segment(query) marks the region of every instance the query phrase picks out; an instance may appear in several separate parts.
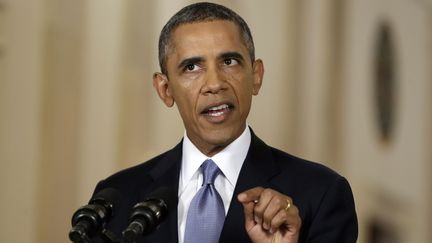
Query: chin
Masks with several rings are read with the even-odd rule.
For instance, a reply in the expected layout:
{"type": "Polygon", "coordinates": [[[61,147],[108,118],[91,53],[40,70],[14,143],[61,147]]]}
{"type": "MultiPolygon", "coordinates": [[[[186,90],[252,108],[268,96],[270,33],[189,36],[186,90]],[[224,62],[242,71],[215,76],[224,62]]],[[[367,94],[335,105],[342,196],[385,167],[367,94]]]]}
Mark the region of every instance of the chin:
{"type": "Polygon", "coordinates": [[[233,141],[239,136],[238,134],[231,131],[228,131],[224,129],[223,130],[213,131],[212,132],[205,134],[207,135],[205,140],[211,144],[213,144],[217,146],[221,146],[224,147],[228,145],[233,141]]]}

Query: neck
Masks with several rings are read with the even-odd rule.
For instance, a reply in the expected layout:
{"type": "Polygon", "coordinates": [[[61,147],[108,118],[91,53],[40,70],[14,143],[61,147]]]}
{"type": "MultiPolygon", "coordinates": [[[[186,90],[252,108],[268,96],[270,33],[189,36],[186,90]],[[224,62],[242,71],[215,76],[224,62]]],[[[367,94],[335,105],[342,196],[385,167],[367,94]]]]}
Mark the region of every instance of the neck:
{"type": "Polygon", "coordinates": [[[212,148],[205,148],[207,149],[201,148],[197,146],[198,149],[204,154],[209,157],[212,157],[224,149],[227,146],[215,146],[212,148]]]}

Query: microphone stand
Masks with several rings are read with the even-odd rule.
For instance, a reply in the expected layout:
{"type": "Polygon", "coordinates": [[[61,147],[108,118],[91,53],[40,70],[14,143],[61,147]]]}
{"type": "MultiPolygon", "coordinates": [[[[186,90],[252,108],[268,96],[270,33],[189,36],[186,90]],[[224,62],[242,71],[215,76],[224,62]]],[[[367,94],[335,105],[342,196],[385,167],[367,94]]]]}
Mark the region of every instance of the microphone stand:
{"type": "Polygon", "coordinates": [[[114,243],[120,243],[120,238],[112,232],[106,229],[103,229],[101,232],[101,238],[105,241],[103,242],[114,243]]]}

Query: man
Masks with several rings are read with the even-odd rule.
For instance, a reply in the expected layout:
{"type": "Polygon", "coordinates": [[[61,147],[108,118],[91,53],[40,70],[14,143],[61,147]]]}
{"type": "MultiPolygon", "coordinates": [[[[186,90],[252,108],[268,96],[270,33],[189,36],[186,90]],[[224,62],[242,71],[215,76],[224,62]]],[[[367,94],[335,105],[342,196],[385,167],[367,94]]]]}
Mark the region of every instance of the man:
{"type": "Polygon", "coordinates": [[[160,98],[168,107],[177,106],[186,130],[183,140],[175,148],[144,163],[117,173],[98,183],[95,193],[107,187],[117,188],[124,197],[121,205],[116,211],[116,215],[106,227],[119,235],[127,226],[132,206],[145,199],[148,194],[159,187],[168,187],[177,195],[175,205],[158,229],[142,238],[140,242],[282,242],[290,243],[301,242],[313,243],[317,242],[342,243],[357,242],[357,222],[353,198],[348,182],[342,177],[324,166],[300,159],[268,146],[255,135],[247,125],[246,120],[251,106],[252,96],[257,95],[262,84],[264,69],[262,60],[255,59],[253,39],[246,22],[229,8],[210,3],[196,3],[183,8],[170,19],[161,32],[159,43],[159,57],[161,72],[154,74],[153,84],[160,98]]]}

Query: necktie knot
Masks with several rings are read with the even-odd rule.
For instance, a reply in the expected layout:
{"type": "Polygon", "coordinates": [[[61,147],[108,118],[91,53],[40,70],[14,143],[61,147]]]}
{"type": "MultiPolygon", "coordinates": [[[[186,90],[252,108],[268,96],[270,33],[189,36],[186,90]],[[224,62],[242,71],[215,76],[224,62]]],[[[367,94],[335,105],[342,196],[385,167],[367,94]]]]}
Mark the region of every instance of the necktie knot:
{"type": "Polygon", "coordinates": [[[214,182],[219,173],[221,173],[220,169],[219,168],[210,158],[203,163],[201,167],[203,175],[203,185],[212,184],[214,184],[214,182]]]}

